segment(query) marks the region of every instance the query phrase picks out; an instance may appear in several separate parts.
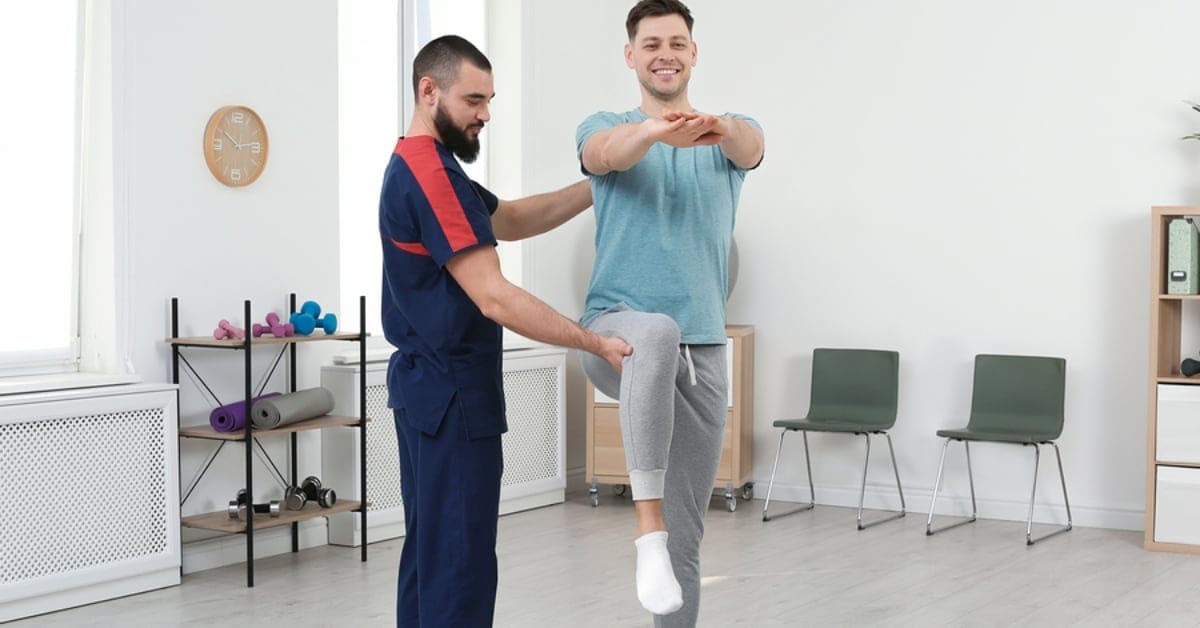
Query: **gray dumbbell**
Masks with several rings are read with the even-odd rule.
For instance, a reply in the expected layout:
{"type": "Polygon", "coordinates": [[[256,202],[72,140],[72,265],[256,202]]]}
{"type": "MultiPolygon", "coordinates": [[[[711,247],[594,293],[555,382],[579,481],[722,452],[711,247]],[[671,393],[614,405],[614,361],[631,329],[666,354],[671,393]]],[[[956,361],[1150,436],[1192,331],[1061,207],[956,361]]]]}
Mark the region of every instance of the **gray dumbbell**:
{"type": "Polygon", "coordinates": [[[227,509],[227,513],[230,519],[234,519],[245,520],[248,506],[252,508],[255,513],[263,514],[267,514],[271,517],[276,517],[280,516],[281,510],[281,503],[277,500],[272,500],[268,503],[264,504],[249,504],[245,489],[240,489],[238,493],[237,500],[229,501],[227,509]]]}
{"type": "Polygon", "coordinates": [[[299,487],[288,487],[285,491],[285,502],[289,510],[300,510],[309,502],[315,502],[323,508],[328,508],[335,504],[337,499],[335,489],[322,487],[320,479],[315,476],[308,476],[299,487]]]}

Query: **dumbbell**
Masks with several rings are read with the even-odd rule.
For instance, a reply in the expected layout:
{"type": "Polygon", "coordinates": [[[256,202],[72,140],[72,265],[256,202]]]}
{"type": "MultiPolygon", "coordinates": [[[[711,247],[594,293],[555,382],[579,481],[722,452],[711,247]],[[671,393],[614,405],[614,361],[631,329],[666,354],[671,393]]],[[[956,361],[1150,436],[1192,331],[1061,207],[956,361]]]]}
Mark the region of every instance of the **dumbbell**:
{"type": "Polygon", "coordinates": [[[1200,373],[1200,361],[1189,358],[1182,360],[1181,367],[1181,371],[1183,375],[1190,377],[1200,373]]]}
{"type": "Polygon", "coordinates": [[[271,312],[266,315],[267,326],[256,323],[252,325],[252,335],[256,338],[265,333],[271,334],[276,337],[286,337],[294,335],[295,329],[292,323],[281,323],[278,316],[275,312],[271,312]]]}
{"type": "Polygon", "coordinates": [[[290,487],[285,490],[285,502],[289,510],[301,510],[309,501],[317,503],[324,508],[330,507],[336,503],[336,492],[331,488],[323,488],[319,479],[315,476],[308,476],[299,487],[290,487]]]}
{"type": "Polygon", "coordinates": [[[306,336],[311,334],[318,326],[328,334],[336,333],[338,319],[335,314],[329,313],[322,317],[320,305],[314,301],[307,301],[302,304],[300,312],[291,314],[290,321],[295,327],[295,333],[306,336]]]}
{"type": "Polygon", "coordinates": [[[277,500],[272,500],[268,503],[264,504],[248,504],[249,501],[245,489],[239,489],[237,496],[237,500],[228,502],[227,513],[230,519],[239,519],[244,520],[246,517],[247,506],[251,507],[255,513],[263,514],[267,514],[271,517],[276,517],[280,516],[281,510],[281,503],[277,500]]]}
{"type": "Polygon", "coordinates": [[[244,338],[245,330],[232,325],[226,318],[219,321],[218,326],[213,333],[213,338],[219,340],[229,338],[240,340],[244,338]]]}

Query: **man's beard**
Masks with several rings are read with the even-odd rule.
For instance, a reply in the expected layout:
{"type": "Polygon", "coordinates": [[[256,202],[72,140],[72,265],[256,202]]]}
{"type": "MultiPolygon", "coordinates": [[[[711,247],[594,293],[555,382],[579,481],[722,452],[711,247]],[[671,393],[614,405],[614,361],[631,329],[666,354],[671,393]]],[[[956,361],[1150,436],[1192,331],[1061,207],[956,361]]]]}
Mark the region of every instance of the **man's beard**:
{"type": "MultiPolygon", "coordinates": [[[[435,128],[439,135],[444,146],[465,163],[473,163],[477,157],[480,150],[480,143],[477,136],[474,140],[468,137],[465,130],[456,127],[450,117],[439,104],[435,112],[434,120],[435,128]]],[[[475,124],[479,129],[483,129],[483,123],[475,124]]]]}

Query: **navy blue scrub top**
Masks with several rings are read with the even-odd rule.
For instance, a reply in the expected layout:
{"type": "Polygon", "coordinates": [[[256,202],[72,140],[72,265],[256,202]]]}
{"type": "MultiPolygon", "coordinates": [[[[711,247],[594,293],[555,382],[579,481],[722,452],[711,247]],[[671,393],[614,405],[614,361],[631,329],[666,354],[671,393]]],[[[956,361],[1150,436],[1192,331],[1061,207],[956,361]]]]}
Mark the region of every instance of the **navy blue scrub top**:
{"type": "Polygon", "coordinates": [[[382,322],[386,338],[397,350],[391,357],[388,370],[389,407],[405,411],[399,414],[414,428],[434,436],[449,411],[463,412],[469,438],[491,437],[507,431],[502,383],[502,331],[499,325],[484,316],[444,266],[455,255],[479,246],[497,245],[490,219],[499,204],[496,196],[469,178],[451,153],[430,135],[399,139],[384,177],[380,203],[380,230],[383,253],[382,322]]]}

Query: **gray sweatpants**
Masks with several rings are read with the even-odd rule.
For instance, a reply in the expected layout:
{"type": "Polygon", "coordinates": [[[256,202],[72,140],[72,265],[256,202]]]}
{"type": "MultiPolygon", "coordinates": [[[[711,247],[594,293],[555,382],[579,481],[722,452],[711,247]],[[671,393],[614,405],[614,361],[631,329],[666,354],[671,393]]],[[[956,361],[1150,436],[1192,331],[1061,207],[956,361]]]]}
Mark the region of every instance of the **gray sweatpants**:
{"type": "Polygon", "coordinates": [[[655,617],[656,627],[695,626],[699,613],[700,581],[699,547],[703,534],[704,516],[708,509],[719,464],[727,412],[726,346],[722,345],[681,345],[678,325],[666,315],[637,312],[620,305],[589,320],[585,326],[600,335],[621,337],[633,347],[635,352],[624,360],[620,376],[602,359],[588,353],[580,352],[583,369],[597,389],[620,401],[619,414],[633,500],[662,499],[673,570],[683,592],[683,608],[669,615],[655,617]]]}

